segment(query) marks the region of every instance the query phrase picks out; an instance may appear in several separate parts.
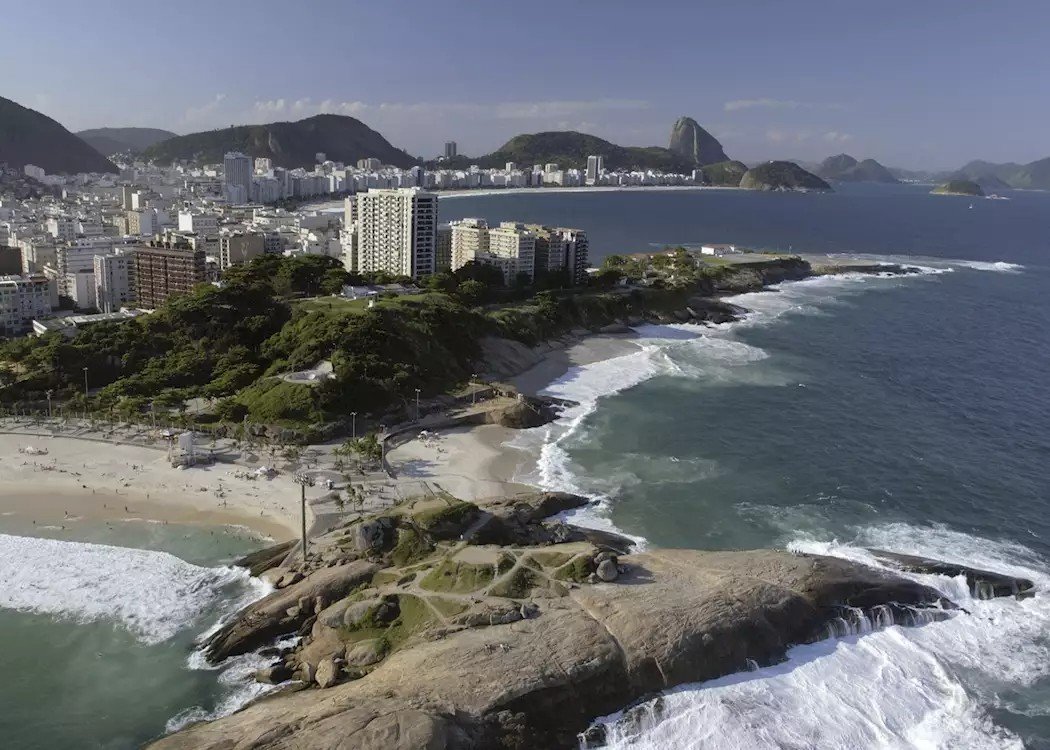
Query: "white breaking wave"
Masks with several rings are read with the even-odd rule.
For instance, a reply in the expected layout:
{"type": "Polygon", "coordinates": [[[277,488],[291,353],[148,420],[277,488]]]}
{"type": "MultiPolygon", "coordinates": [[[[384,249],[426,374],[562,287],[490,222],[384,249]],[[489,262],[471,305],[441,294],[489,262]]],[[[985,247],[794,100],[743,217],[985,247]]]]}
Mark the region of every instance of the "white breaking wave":
{"type": "Polygon", "coordinates": [[[914,628],[895,626],[866,635],[835,639],[790,649],[786,663],[667,692],[658,708],[651,702],[630,712],[631,722],[618,714],[599,720],[607,729],[607,748],[641,750],[676,747],[684,750],[772,748],[827,750],[842,748],[1001,749],[1023,748],[1022,739],[991,721],[986,710],[991,706],[1025,712],[1026,706],[1013,707],[1002,695],[1050,676],[1050,581],[1046,563],[1022,546],[977,538],[951,531],[898,524],[863,530],[854,543],[824,542],[808,538],[795,539],[789,547],[798,551],[832,555],[880,566],[863,547],[880,547],[1026,577],[1036,582],[1036,595],[1028,599],[973,599],[964,578],[906,574],[941,591],[967,610],[948,620],[914,628]]]}
{"type": "Polygon", "coordinates": [[[0,608],[51,615],[80,622],[110,620],[121,625],[144,643],[158,643],[170,638],[199,619],[223,596],[257,597],[265,584],[251,578],[246,571],[232,568],[207,568],[193,565],[167,553],[105,545],[0,534],[0,579],[6,583],[0,590],[0,608]]]}
{"type": "Polygon", "coordinates": [[[993,262],[973,261],[952,261],[956,265],[979,271],[987,271],[1005,273],[1019,273],[1025,269],[1024,265],[1001,261],[993,262]]]}

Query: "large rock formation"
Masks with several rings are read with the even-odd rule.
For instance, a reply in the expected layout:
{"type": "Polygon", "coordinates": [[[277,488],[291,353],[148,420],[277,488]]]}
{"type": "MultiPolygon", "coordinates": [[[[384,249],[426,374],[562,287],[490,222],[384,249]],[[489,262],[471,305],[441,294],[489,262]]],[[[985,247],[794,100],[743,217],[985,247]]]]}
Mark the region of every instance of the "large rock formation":
{"type": "MultiPolygon", "coordinates": [[[[442,499],[421,499],[380,517],[365,518],[355,524],[377,524],[396,533],[365,534],[371,541],[361,553],[353,523],[314,541],[316,555],[283,580],[289,584],[242,612],[210,639],[208,654],[215,661],[286,632],[304,635],[300,645],[281,653],[281,664],[259,672],[264,682],[295,674],[300,681],[227,718],[197,725],[153,743],[156,750],[317,750],[335,748],[362,750],[570,748],[592,720],[662,690],[781,660],[790,646],[891,623],[916,624],[963,614],[935,590],[897,575],[844,560],[777,551],[719,552],[659,550],[625,556],[625,539],[589,537],[579,529],[542,520],[545,515],[579,506],[585,499],[563,494],[508,497],[479,506],[442,499]]],[[[1020,592],[1031,583],[995,577],[988,594],[1020,592]]],[[[930,570],[935,563],[897,557],[899,566],[930,570]]],[[[972,573],[983,581],[994,574],[972,573]]]]}
{"type": "Polygon", "coordinates": [[[930,192],[934,194],[953,195],[959,195],[977,197],[984,197],[984,192],[978,183],[967,180],[954,179],[938,185],[930,192]]]}
{"type": "Polygon", "coordinates": [[[725,153],[719,141],[690,117],[680,117],[673,125],[670,137],[669,150],[675,153],[697,165],[706,165],[729,161],[729,157],[725,153]]]}

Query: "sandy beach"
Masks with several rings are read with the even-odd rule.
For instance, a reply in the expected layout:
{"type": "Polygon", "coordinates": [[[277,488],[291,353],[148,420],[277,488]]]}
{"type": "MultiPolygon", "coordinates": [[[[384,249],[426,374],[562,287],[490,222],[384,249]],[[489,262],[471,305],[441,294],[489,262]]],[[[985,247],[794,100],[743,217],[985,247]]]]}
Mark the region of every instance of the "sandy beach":
{"type": "Polygon", "coordinates": [[[41,523],[53,524],[79,517],[101,520],[149,520],[175,523],[243,525],[274,539],[293,538],[298,528],[298,487],[284,474],[271,479],[246,479],[244,467],[226,464],[180,469],[169,466],[164,449],[75,438],[6,433],[0,435],[0,512],[13,513],[41,523]],[[31,454],[28,450],[48,452],[31,454]]]}

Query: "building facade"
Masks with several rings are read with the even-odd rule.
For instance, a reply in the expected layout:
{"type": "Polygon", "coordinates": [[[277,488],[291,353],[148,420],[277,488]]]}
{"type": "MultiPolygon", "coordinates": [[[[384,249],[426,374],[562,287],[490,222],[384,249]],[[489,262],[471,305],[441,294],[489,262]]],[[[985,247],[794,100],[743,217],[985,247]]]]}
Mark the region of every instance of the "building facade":
{"type": "Polygon", "coordinates": [[[478,218],[467,218],[451,222],[451,266],[452,270],[458,269],[472,261],[480,254],[487,253],[489,248],[489,232],[486,220],[478,218]]]}
{"type": "Polygon", "coordinates": [[[31,331],[34,318],[48,317],[57,303],[57,291],[52,281],[41,275],[30,275],[6,276],[0,277],[0,330],[7,335],[18,335],[31,331]]]}
{"type": "Polygon", "coordinates": [[[438,220],[438,195],[413,188],[368,191],[357,196],[357,244],[358,272],[382,271],[396,275],[409,276],[417,279],[433,274],[435,267],[435,251],[438,220]]]}
{"type": "Polygon", "coordinates": [[[206,280],[205,252],[202,250],[141,247],[134,250],[134,282],[138,306],[147,309],[156,309],[172,296],[187,293],[196,285],[206,280]]]}
{"type": "Polygon", "coordinates": [[[252,160],[247,156],[239,152],[227,152],[224,157],[224,191],[228,203],[235,204],[242,204],[247,202],[251,187],[251,181],[253,170],[252,160]]]}
{"type": "Polygon", "coordinates": [[[134,301],[133,273],[134,269],[134,256],[123,254],[100,255],[94,257],[94,278],[96,289],[96,306],[101,313],[114,313],[134,301]]]}

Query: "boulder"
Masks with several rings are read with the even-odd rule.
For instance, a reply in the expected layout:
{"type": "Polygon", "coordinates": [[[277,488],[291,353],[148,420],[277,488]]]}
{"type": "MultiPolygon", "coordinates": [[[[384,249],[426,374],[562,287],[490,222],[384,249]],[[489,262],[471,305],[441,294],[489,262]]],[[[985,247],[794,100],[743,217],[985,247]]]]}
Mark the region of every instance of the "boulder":
{"type": "Polygon", "coordinates": [[[345,654],[345,662],[348,667],[365,667],[380,662],[384,658],[386,649],[382,642],[377,639],[370,639],[347,646],[345,654]]]}
{"type": "Polygon", "coordinates": [[[602,582],[613,582],[618,578],[619,572],[616,563],[610,559],[604,559],[597,566],[596,575],[602,582]]]}
{"type": "Polygon", "coordinates": [[[283,663],[279,663],[256,670],[255,681],[266,684],[279,684],[292,679],[292,671],[288,666],[283,663]]]}
{"type": "Polygon", "coordinates": [[[393,528],[393,522],[388,518],[383,517],[363,521],[350,527],[347,533],[347,538],[353,550],[362,554],[366,554],[383,551],[392,543],[394,537],[393,528]]]}
{"type": "Polygon", "coordinates": [[[318,687],[323,689],[328,688],[336,684],[340,681],[342,669],[341,664],[335,659],[330,657],[321,660],[317,667],[314,678],[318,687]]]}

